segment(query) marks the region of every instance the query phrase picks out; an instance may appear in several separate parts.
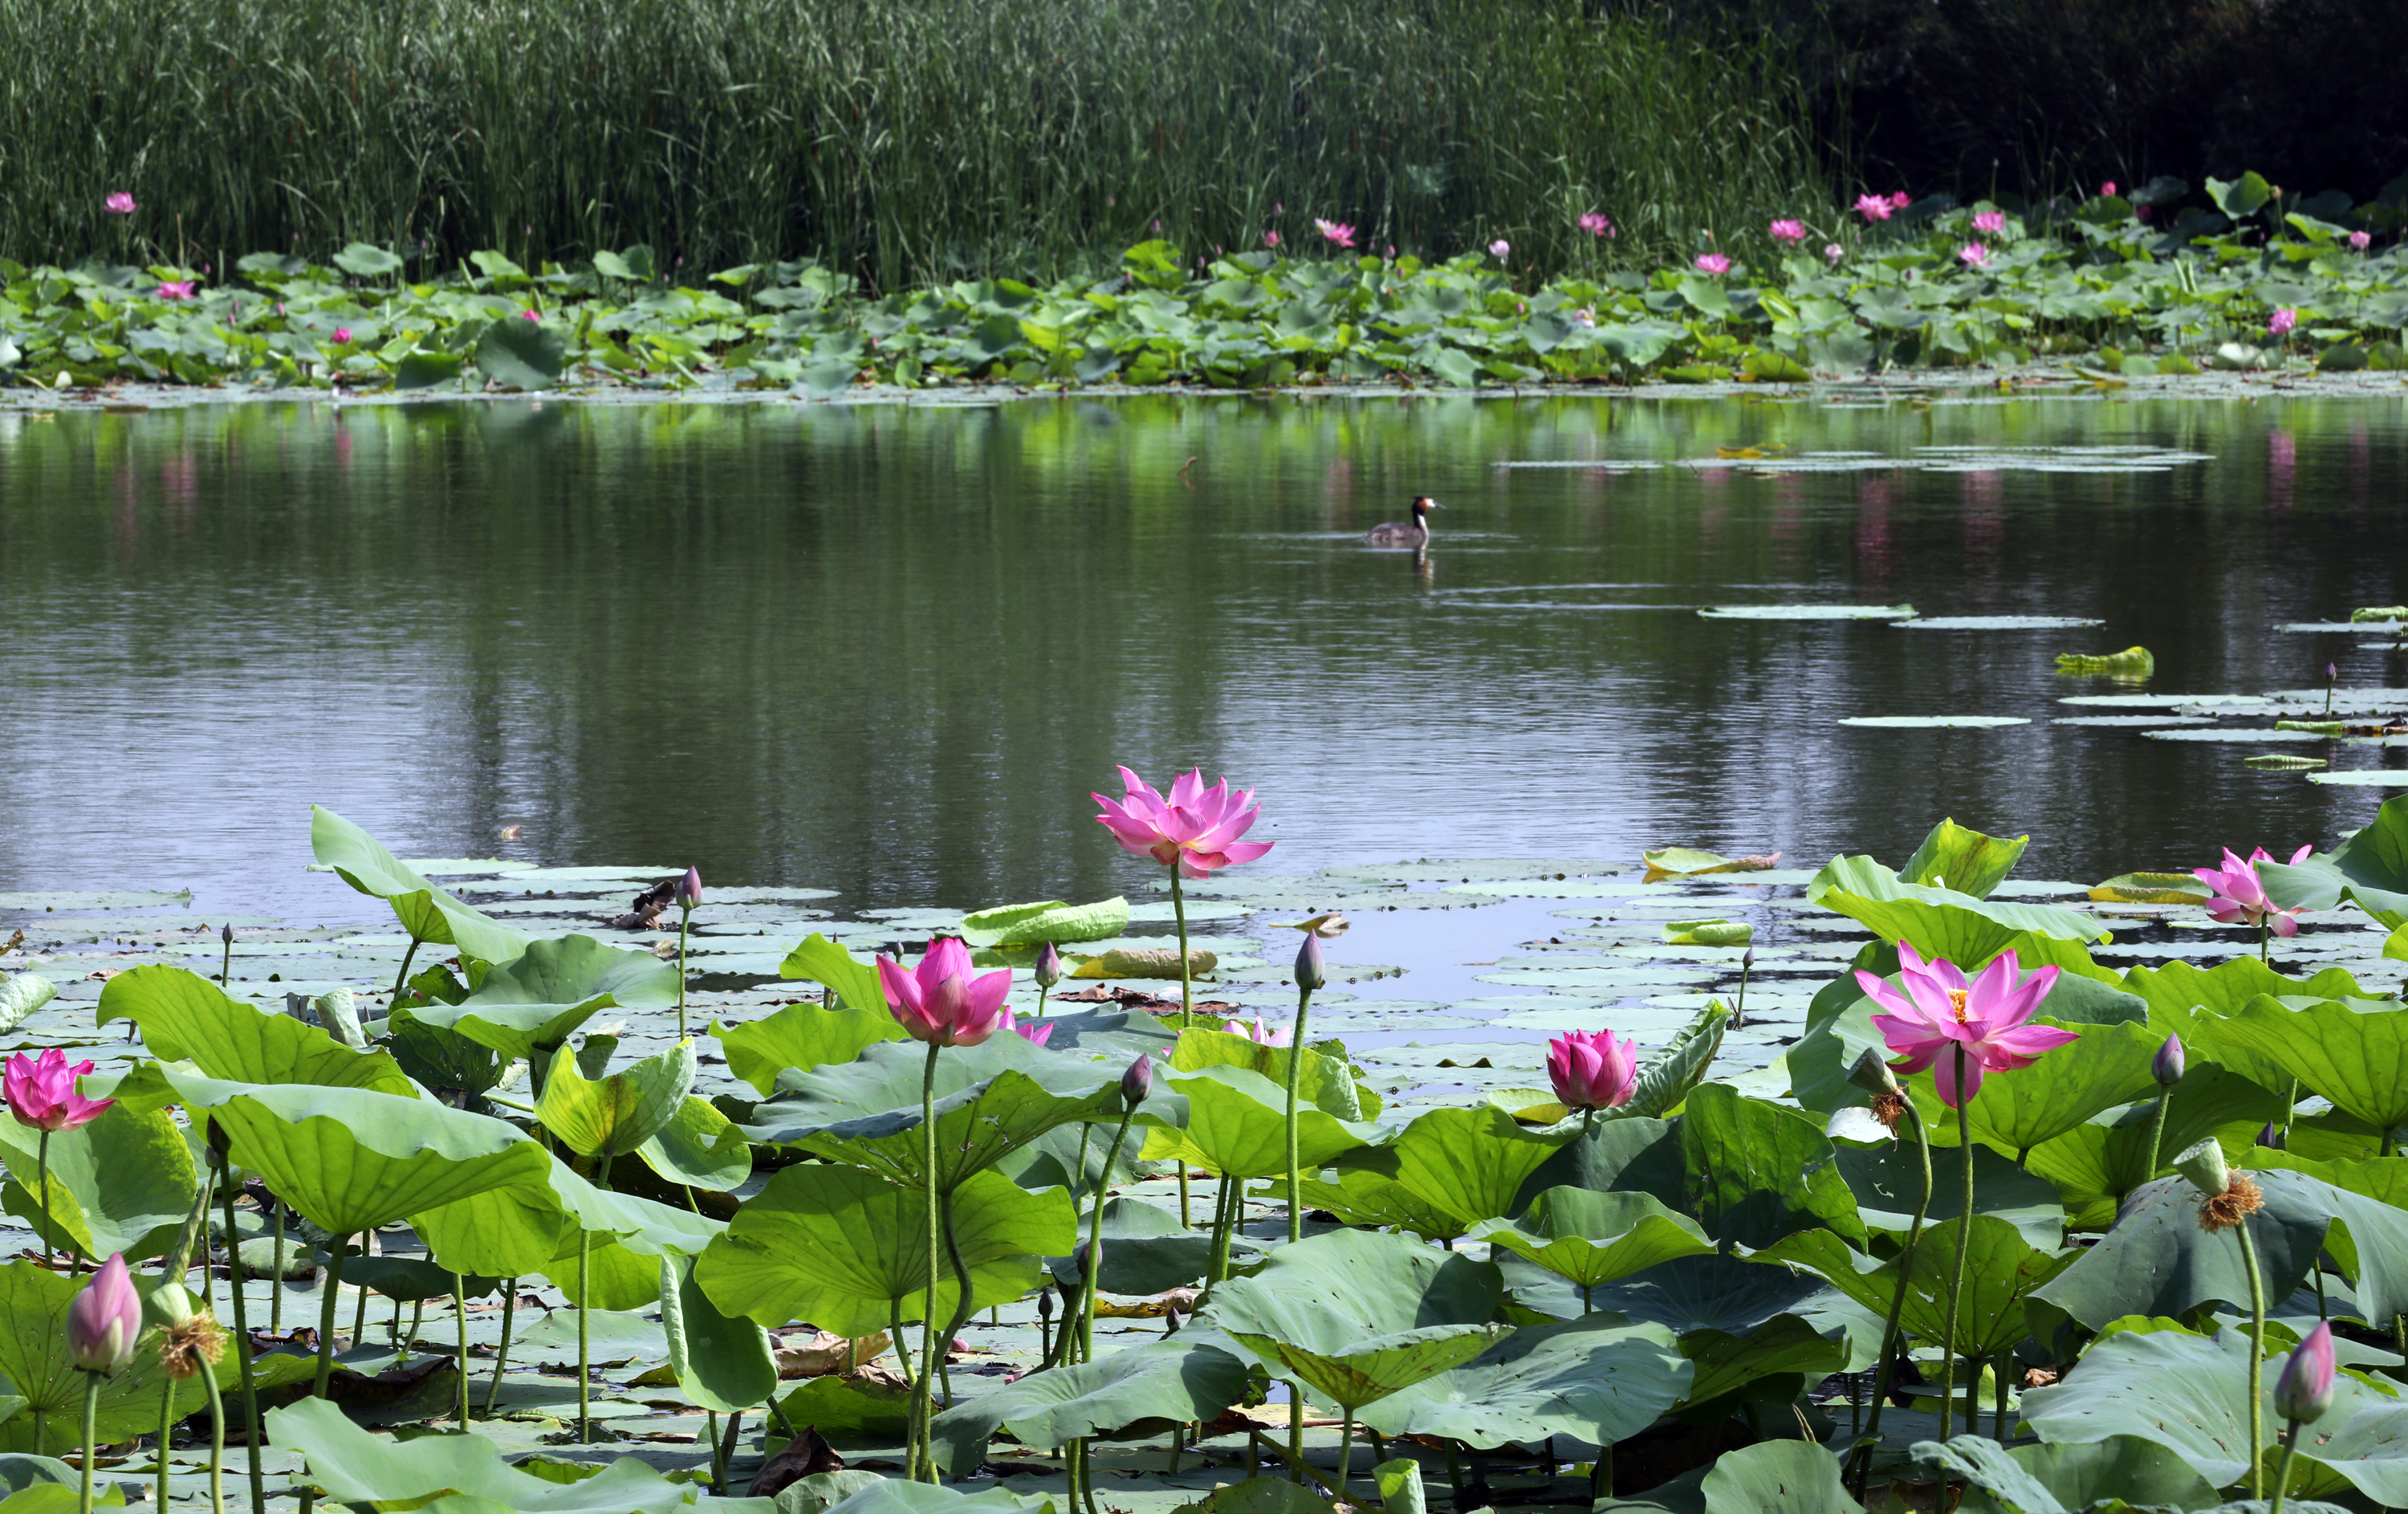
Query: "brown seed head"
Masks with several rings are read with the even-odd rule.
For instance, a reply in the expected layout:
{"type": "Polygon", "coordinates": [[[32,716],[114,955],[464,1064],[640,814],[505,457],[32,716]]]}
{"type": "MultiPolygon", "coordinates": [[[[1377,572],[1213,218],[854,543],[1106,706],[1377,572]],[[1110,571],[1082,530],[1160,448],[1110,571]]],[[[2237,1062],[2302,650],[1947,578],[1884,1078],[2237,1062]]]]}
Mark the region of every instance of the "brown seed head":
{"type": "Polygon", "coordinates": [[[2234,1173],[2225,1191],[2203,1199],[2200,1204],[2200,1224],[2202,1231],[2213,1233],[2238,1226],[2250,1214],[2263,1207],[2263,1196],[2257,1185],[2245,1174],[2234,1173]]]}
{"type": "Polygon", "coordinates": [[[211,1314],[205,1311],[196,1314],[185,1323],[163,1331],[160,1345],[162,1363],[170,1377],[181,1379],[195,1377],[204,1362],[213,1366],[222,1359],[227,1336],[211,1314]]]}
{"type": "Polygon", "coordinates": [[[1907,1096],[1901,1092],[1891,1091],[1873,1095],[1870,1104],[1870,1112],[1885,1127],[1895,1129],[1907,1113],[1909,1103],[1907,1096]]]}

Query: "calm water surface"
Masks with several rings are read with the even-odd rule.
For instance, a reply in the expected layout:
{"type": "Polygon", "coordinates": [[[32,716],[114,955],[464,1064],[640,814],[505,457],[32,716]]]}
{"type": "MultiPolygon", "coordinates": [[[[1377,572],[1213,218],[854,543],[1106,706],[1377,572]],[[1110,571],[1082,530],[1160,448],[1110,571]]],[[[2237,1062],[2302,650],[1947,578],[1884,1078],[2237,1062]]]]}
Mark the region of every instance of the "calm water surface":
{"type": "MultiPolygon", "coordinates": [[[[0,887],[194,887],[201,907],[341,916],[369,906],[304,868],[309,803],[338,808],[408,854],[701,867],[713,881],[824,884],[854,907],[1093,897],[1151,882],[1088,817],[1118,761],[1159,779],[1192,763],[1257,787],[1281,869],[1408,857],[1622,856],[1670,843],[1817,861],[1859,849],[1897,863],[1937,816],[2034,837],[2024,875],[2080,877],[2205,861],[2217,844],[2328,838],[2364,820],[2383,795],[2243,768],[2255,747],[2147,742],[2129,730],[2050,726],[2062,696],[2119,688],[2055,675],[2052,654],[2149,646],[2158,692],[2251,692],[2317,685],[2333,659],[2345,687],[2408,684],[2401,658],[2360,636],[2281,634],[2274,627],[2408,598],[2408,417],[2395,400],[2172,401],[2112,396],[1866,405],[1614,398],[1346,400],[1203,397],[945,408],[243,405],[129,414],[0,415],[0,887]],[[1936,631],[1859,623],[1705,621],[1701,604],[1912,603],[1926,614],[2095,616],[2098,629],[1936,631]],[[1735,467],[1500,467],[1509,463],[1697,463],[1725,448],[1870,454],[1789,474],[1735,467]],[[1425,562],[1355,541],[1423,491],[1446,503],[1425,562]],[[1845,715],[2030,715],[2035,724],[1985,731],[1842,728],[1845,715]],[[2064,460],[2071,446],[2192,454],[2148,470],[2095,471],[2129,452],[2064,460]]],[[[2337,748],[2335,765],[2376,766],[2401,754],[2337,748]]]]}

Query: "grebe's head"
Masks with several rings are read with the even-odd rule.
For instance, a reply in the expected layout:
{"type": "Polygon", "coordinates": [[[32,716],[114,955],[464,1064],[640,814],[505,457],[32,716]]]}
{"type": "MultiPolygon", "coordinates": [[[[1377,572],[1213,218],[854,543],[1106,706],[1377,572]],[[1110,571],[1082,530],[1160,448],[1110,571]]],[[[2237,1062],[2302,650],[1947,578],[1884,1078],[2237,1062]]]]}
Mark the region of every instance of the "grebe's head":
{"type": "Polygon", "coordinates": [[[1429,510],[1444,508],[1440,502],[1427,496],[1419,496],[1412,500],[1412,509],[1416,519],[1422,516],[1429,510]]]}

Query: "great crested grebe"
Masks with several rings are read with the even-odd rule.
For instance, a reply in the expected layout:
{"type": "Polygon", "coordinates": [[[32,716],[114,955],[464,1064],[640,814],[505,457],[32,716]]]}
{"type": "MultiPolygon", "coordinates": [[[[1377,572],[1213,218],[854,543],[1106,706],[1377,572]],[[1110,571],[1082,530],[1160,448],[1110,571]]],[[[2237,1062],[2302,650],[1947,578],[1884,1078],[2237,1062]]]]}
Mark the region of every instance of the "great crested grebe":
{"type": "Polygon", "coordinates": [[[1431,530],[1426,516],[1430,510],[1444,508],[1439,502],[1427,496],[1419,496],[1412,499],[1411,523],[1382,523],[1365,534],[1363,541],[1369,545],[1389,547],[1422,547],[1430,540],[1431,530]]]}

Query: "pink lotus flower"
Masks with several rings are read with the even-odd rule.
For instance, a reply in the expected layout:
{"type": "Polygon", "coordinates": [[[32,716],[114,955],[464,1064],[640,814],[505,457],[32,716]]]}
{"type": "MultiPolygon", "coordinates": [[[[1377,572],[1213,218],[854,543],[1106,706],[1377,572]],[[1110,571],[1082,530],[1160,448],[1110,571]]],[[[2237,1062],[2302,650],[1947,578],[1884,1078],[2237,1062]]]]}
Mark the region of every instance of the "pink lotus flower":
{"type": "Polygon", "coordinates": [[[1267,230],[1263,236],[1264,244],[1267,248],[1275,249],[1279,247],[1281,238],[1275,230],[1267,230]]]}
{"type": "Polygon", "coordinates": [[[122,215],[132,214],[136,209],[136,203],[131,193],[120,191],[108,195],[104,201],[105,209],[109,213],[122,215]]]}
{"type": "Polygon", "coordinates": [[[1550,1041],[1547,1058],[1548,1074],[1558,1099],[1569,1107],[1585,1110],[1617,1107],[1630,1100],[1636,1082],[1636,1043],[1618,1040],[1611,1031],[1597,1032],[1572,1031],[1550,1041]]]}
{"type": "Polygon", "coordinates": [[[1259,1045],[1276,1047],[1286,1047],[1292,1045],[1293,1027],[1276,1029],[1267,1028],[1261,1017],[1257,1016],[1250,1028],[1245,1021],[1234,1020],[1226,1021],[1222,1029],[1226,1032],[1242,1036],[1259,1045]]]}
{"type": "Polygon", "coordinates": [[[2320,1420],[2333,1401],[2336,1374],[2336,1359],[2329,1323],[2322,1321],[2300,1341],[2286,1362],[2274,1391],[2274,1411],[2284,1419],[2305,1424],[2320,1420]]]}
{"type": "Polygon", "coordinates": [[[523,319],[531,322],[540,322],[540,313],[532,308],[523,310],[521,313],[523,319]]]}
{"type": "Polygon", "coordinates": [[[1906,1074],[1934,1069],[1941,1101],[1949,1107],[1961,1107],[1976,1095],[1985,1073],[2025,1068],[2045,1052],[2079,1039],[2074,1031],[2026,1024],[2053,988],[2062,970],[2044,966],[2019,982],[2020,968],[2014,951],[2003,952],[1970,983],[1957,965],[1942,959],[1927,963],[1908,942],[1899,943],[1903,992],[1868,971],[1855,973],[1865,992],[1891,1013],[1871,1017],[1893,1053],[1907,1060],[1892,1065],[1906,1074]],[[1964,1052],[1964,1082],[1959,1087],[1956,1052],[1964,1052]]]}
{"type": "Polygon", "coordinates": [[[1997,235],[2003,232],[2006,221],[2005,212],[1995,210],[1975,213],[1971,222],[1975,230],[1986,235],[1997,235]]]}
{"type": "Polygon", "coordinates": [[[114,1253],[66,1308],[65,1334],[72,1363],[79,1370],[112,1375],[130,1362],[142,1329],[141,1304],[121,1253],[114,1253]]]}
{"type": "Polygon", "coordinates": [[[1575,324],[1585,329],[1593,329],[1597,326],[1594,307],[1584,307],[1573,310],[1571,318],[1575,324]]]}
{"type": "Polygon", "coordinates": [[[164,300],[175,300],[189,299],[194,297],[194,283],[191,281],[161,281],[156,290],[155,297],[164,300]]]}
{"type": "Polygon", "coordinates": [[[2148,223],[2152,220],[2153,210],[2152,207],[2146,204],[2141,204],[2134,207],[2134,214],[2137,220],[2143,223],[2148,223]]]}
{"type": "Polygon", "coordinates": [[[2116,195],[2118,185],[2112,180],[2101,182],[2099,193],[2101,197],[2111,197],[2116,195]]]}
{"type": "Polygon", "coordinates": [[[1117,802],[1098,793],[1091,794],[1104,811],[1096,816],[1130,854],[1149,856],[1161,864],[1176,864],[1182,876],[1197,880],[1221,868],[1253,861],[1267,854],[1274,844],[1239,841],[1260,815],[1250,789],[1231,795],[1225,778],[1207,790],[1201,783],[1200,767],[1177,778],[1167,799],[1128,769],[1121,767],[1126,796],[1117,802]]]}
{"type": "Polygon", "coordinates": [[[1049,1043],[1058,1022],[1029,1018],[1017,1021],[1011,1027],[1012,1031],[1039,1047],[1045,1047],[1049,1043]]]}
{"type": "Polygon", "coordinates": [[[1837,263],[1844,254],[1844,249],[1838,242],[1828,242],[1824,249],[1824,254],[1828,262],[1837,263]]]}
{"type": "Polygon", "coordinates": [[[1895,209],[1889,198],[1881,195],[1869,195],[1859,196],[1854,209],[1869,223],[1889,220],[1895,209]]]}
{"type": "Polygon", "coordinates": [[[1490,254],[1502,262],[1509,256],[1511,250],[1510,243],[1502,238],[1491,242],[1487,249],[1490,254]]]}
{"type": "Polygon", "coordinates": [[[1979,242],[1972,242],[1960,247],[1957,255],[1960,261],[1972,267],[1987,267],[1990,253],[1986,246],[1979,242]]]}
{"type": "Polygon", "coordinates": [[[1809,234],[1802,223],[1793,219],[1778,219],[1770,223],[1770,234],[1776,239],[1785,243],[1794,244],[1805,240],[1809,234]]]}
{"type": "Polygon", "coordinates": [[[1616,229],[1611,220],[1601,213],[1591,212],[1583,214],[1576,219],[1580,229],[1595,237],[1604,238],[1616,236],[1616,229]]]}
{"type": "MultiPolygon", "coordinates": [[[[2223,867],[2194,869],[2191,872],[2216,892],[2208,903],[2212,917],[2222,923],[2247,923],[2271,929],[2275,935],[2286,938],[2297,933],[2296,916],[2305,908],[2278,909],[2266,895],[2254,864],[2275,860],[2261,845],[2245,860],[2226,847],[2223,867]]],[[[2289,859],[2295,867],[2311,856],[2313,845],[2303,845],[2289,859]]]]}
{"type": "Polygon", "coordinates": [[[2355,251],[2365,252],[2371,245],[2371,234],[2363,230],[2350,232],[2347,238],[2348,244],[2355,251]]]}
{"type": "Polygon", "coordinates": [[[1351,224],[1337,223],[1314,217],[1314,224],[1319,233],[1328,241],[1341,248],[1354,248],[1356,228],[1351,224]]]}
{"type": "Polygon", "coordinates": [[[1904,209],[1912,203],[1911,197],[1906,192],[1896,192],[1890,197],[1890,204],[1894,209],[1904,209]]]}
{"type": "Polygon", "coordinates": [[[2268,324],[2269,334],[2279,337],[2289,334],[2297,326],[2297,310],[2290,309],[2278,309],[2271,315],[2268,324]]]}
{"type": "Polygon", "coordinates": [[[1002,1003],[1010,989],[1010,973],[1008,968],[974,978],[968,946],[956,938],[935,938],[918,965],[908,972],[894,959],[881,955],[877,962],[882,987],[896,1020],[912,1039],[943,1046],[975,1046],[1011,1024],[1011,1012],[1002,1003]]]}
{"type": "Polygon", "coordinates": [[[1711,252],[1698,255],[1694,261],[1697,267],[1707,273],[1719,276],[1728,273],[1732,262],[1727,255],[1717,252],[1711,252]]]}
{"type": "Polygon", "coordinates": [[[95,1064],[90,1060],[69,1065],[62,1049],[47,1047],[36,1060],[21,1053],[9,1059],[5,1073],[5,1098],[12,1115],[21,1125],[55,1133],[77,1129],[97,1117],[114,1103],[114,1100],[89,1101],[78,1091],[77,1078],[93,1071],[95,1064]]]}
{"type": "Polygon", "coordinates": [[[346,345],[351,340],[351,333],[348,327],[339,327],[333,333],[332,339],[337,345],[346,345]]]}

